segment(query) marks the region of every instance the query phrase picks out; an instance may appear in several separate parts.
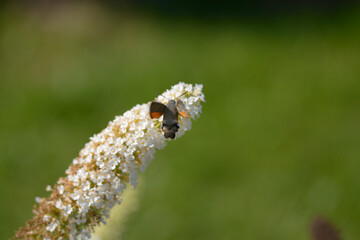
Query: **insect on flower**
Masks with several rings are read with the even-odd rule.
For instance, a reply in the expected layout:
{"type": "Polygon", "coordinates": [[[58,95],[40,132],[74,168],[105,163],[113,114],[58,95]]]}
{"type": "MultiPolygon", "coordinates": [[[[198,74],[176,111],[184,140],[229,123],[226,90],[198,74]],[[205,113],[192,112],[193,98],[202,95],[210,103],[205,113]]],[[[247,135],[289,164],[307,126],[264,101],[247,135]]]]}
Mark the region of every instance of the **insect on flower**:
{"type": "Polygon", "coordinates": [[[110,121],[107,127],[99,133],[94,135],[81,151],[78,157],[74,159],[71,165],[66,171],[67,176],[58,180],[56,185],[52,187],[48,186],[46,191],[53,191],[48,198],[39,198],[34,210],[34,217],[26,223],[26,225],[17,231],[14,239],[67,239],[72,240],[89,239],[91,232],[95,226],[109,217],[110,211],[115,204],[119,204],[124,190],[128,184],[136,188],[139,170],[143,172],[151,161],[156,150],[163,148],[166,144],[165,138],[171,138],[180,137],[191,128],[191,119],[196,119],[200,114],[202,110],[201,102],[205,101],[201,84],[192,85],[192,84],[179,83],[163,93],[170,99],[166,105],[159,103],[152,103],[150,118],[164,116],[162,128],[163,132],[159,132],[159,121],[149,118],[149,104],[139,104],[120,116],[116,116],[114,120],[110,121]],[[183,101],[177,100],[184,92],[183,101]],[[179,120],[179,115],[190,118],[179,120]]]}
{"type": "Polygon", "coordinates": [[[164,96],[163,97],[169,100],[167,104],[166,105],[158,102],[154,101],[150,104],[150,117],[153,118],[159,118],[163,115],[164,115],[163,120],[163,124],[162,122],[161,128],[164,134],[165,139],[169,138],[174,139],[175,135],[179,128],[178,122],[179,116],[180,115],[185,118],[189,118],[190,117],[186,110],[184,103],[183,103],[179,98],[188,92],[184,92],[184,93],[177,97],[176,99],[170,100],[164,96]]]}

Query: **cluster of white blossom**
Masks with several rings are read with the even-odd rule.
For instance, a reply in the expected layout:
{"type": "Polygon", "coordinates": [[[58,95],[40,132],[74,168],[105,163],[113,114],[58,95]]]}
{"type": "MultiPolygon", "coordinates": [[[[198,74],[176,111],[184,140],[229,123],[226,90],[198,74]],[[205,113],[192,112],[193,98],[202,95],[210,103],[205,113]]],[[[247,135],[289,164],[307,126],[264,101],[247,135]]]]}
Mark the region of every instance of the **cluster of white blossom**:
{"type": "MultiPolygon", "coordinates": [[[[116,204],[121,202],[120,196],[128,182],[135,188],[139,169],[143,172],[153,158],[156,149],[161,149],[167,144],[161,130],[162,117],[158,119],[151,119],[149,113],[149,104],[136,105],[136,106],[110,122],[106,129],[90,138],[91,140],[80,152],[80,156],[73,160],[72,167],[67,170],[67,179],[71,184],[71,188],[66,188],[64,179],[59,180],[56,188],[60,196],[55,204],[63,219],[66,219],[66,226],[57,218],[44,215],[42,219],[48,232],[64,232],[65,228],[70,229],[69,239],[86,239],[90,237],[91,230],[88,226],[94,213],[98,213],[101,222],[105,223],[105,219],[109,216],[109,210],[116,204]]],[[[180,83],[158,96],[157,101],[167,104],[168,99],[174,99],[186,92],[181,98],[191,118],[179,118],[180,129],[176,134],[176,138],[181,136],[191,128],[191,119],[197,118],[201,112],[201,101],[205,101],[202,91],[202,85],[195,85],[180,83]]],[[[47,190],[53,190],[49,186],[47,190]]]]}

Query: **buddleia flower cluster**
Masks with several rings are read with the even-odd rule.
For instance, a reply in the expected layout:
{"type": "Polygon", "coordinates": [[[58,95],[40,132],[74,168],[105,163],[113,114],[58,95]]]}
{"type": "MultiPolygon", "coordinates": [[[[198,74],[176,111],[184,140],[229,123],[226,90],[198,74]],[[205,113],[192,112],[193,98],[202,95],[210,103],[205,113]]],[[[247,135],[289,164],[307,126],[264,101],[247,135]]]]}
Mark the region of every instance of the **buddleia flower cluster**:
{"type": "MultiPolygon", "coordinates": [[[[137,105],[122,115],[114,118],[104,130],[90,138],[90,140],[80,152],[66,171],[66,177],[60,178],[53,187],[48,186],[47,190],[51,192],[49,198],[36,198],[37,203],[34,208],[34,217],[27,222],[25,226],[19,229],[14,238],[19,239],[60,239],[88,239],[95,226],[106,221],[109,216],[110,210],[114,205],[121,203],[121,194],[127,185],[132,185],[134,189],[137,185],[138,171],[144,171],[154,156],[155,151],[164,147],[167,141],[162,134],[161,129],[162,117],[158,119],[151,119],[149,112],[149,103],[137,105]]],[[[158,96],[157,101],[166,104],[167,99],[174,99],[184,93],[181,99],[185,106],[190,118],[179,118],[180,128],[175,137],[178,138],[191,128],[191,119],[197,119],[201,111],[201,102],[205,100],[202,91],[202,85],[195,85],[180,83],[158,96]]]]}

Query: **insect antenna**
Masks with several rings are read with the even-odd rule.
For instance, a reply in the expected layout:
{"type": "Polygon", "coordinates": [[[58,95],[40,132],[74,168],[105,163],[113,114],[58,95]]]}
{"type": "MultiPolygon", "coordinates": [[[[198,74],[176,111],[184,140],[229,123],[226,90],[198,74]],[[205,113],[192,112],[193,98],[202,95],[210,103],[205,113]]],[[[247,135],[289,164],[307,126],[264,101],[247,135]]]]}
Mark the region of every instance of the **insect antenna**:
{"type": "Polygon", "coordinates": [[[165,99],[170,100],[168,98],[161,94],[159,95],[165,98],[165,99]]]}
{"type": "Polygon", "coordinates": [[[188,92],[186,90],[185,92],[181,94],[181,95],[176,98],[177,99],[181,97],[182,96],[188,92]]]}
{"type": "Polygon", "coordinates": [[[158,95],[163,97],[168,100],[170,100],[168,98],[163,95],[159,93],[158,94],[158,95]]]}

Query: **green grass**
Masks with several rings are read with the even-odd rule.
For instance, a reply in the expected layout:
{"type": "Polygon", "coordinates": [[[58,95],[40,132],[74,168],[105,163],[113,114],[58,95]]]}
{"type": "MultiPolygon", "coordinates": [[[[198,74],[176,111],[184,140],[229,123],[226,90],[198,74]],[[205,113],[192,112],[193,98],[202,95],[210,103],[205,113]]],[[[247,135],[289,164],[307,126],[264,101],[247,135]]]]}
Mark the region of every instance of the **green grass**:
{"type": "Polygon", "coordinates": [[[360,235],[359,175],[360,99],[360,41],[358,12],[330,21],[310,19],[306,20],[284,19],[285,23],[252,24],[241,22],[204,23],[193,21],[171,21],[138,16],[116,16],[88,7],[73,7],[44,16],[7,9],[0,19],[0,187],[1,191],[0,218],[0,239],[8,238],[32,216],[31,210],[36,196],[47,196],[46,185],[55,183],[91,136],[104,128],[108,122],[136,104],[151,101],[155,95],[180,81],[203,84],[206,100],[201,116],[188,134],[159,151],[145,173],[139,208],[128,220],[123,239],[173,239],[265,239],[269,240],[288,239],[295,240],[308,239],[309,220],[318,213],[327,216],[341,229],[346,240],[357,239],[360,235]]]}

